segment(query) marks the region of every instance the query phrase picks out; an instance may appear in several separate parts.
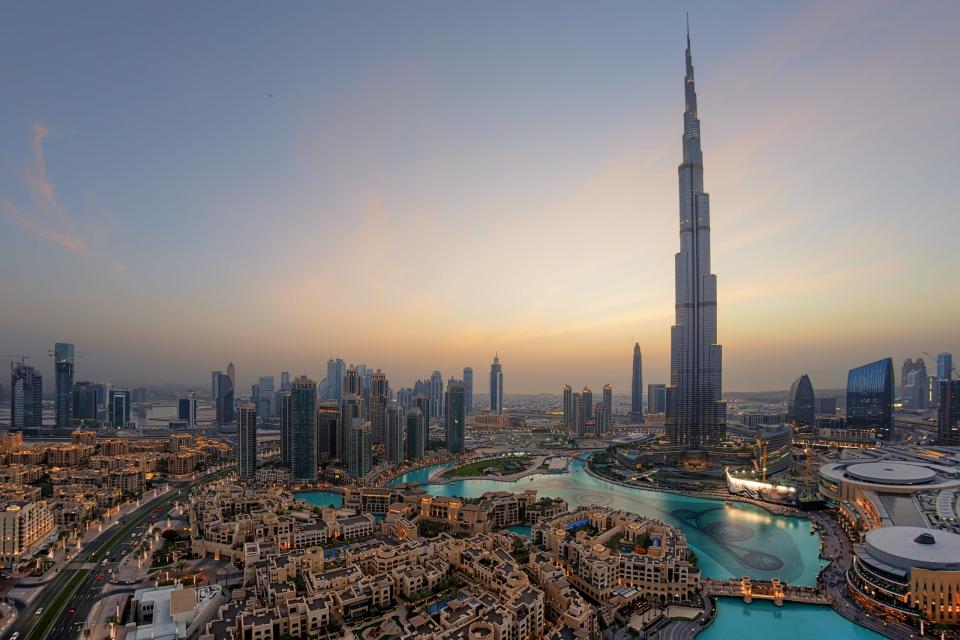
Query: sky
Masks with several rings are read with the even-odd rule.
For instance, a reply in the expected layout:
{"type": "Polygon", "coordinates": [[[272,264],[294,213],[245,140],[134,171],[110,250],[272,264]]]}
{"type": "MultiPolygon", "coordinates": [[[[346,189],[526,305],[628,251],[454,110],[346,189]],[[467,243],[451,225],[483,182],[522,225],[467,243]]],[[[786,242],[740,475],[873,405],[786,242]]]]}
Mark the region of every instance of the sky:
{"type": "Polygon", "coordinates": [[[904,2],[549,2],[326,2],[12,3],[3,7],[0,32],[0,354],[30,354],[53,379],[48,351],[57,340],[78,345],[77,378],[128,384],[209,384],[209,372],[235,361],[241,387],[284,369],[322,379],[330,355],[384,369],[396,389],[439,368],[446,378],[472,365],[478,391],[486,390],[489,362],[499,351],[507,393],[558,392],[563,383],[628,390],[633,342],[643,347],[645,383],[668,382],[674,253],[678,250],[677,166],[682,152],[684,11],[689,9],[702,129],[706,189],[711,195],[713,270],[719,282],[719,327],[726,390],[780,390],[805,371],[818,388],[843,388],[848,368],[880,358],[959,350],[957,108],[960,104],[960,2],[904,2]]]}

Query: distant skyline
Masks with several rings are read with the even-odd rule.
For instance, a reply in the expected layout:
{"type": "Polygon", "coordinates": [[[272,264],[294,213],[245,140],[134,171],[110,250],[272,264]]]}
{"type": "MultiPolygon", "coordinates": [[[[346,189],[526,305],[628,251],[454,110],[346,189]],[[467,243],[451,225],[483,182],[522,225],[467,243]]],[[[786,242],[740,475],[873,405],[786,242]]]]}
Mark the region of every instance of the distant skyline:
{"type": "MultiPolygon", "coordinates": [[[[960,225],[955,209],[958,83],[957,3],[851,3],[694,3],[671,7],[624,3],[290,3],[282,11],[258,3],[10,5],[0,26],[0,66],[9,98],[0,107],[0,354],[28,353],[53,390],[52,344],[72,341],[79,352],[74,379],[140,384],[174,382],[208,388],[210,372],[236,362],[240,395],[261,376],[288,371],[322,380],[329,356],[384,369],[394,389],[440,369],[445,379],[469,366],[481,372],[499,351],[507,395],[612,383],[617,394],[629,393],[633,343],[642,346],[645,383],[668,383],[676,223],[676,183],[683,100],[684,10],[689,9],[701,110],[710,114],[703,141],[712,216],[713,271],[719,275],[719,342],[724,345],[724,391],[781,390],[805,372],[816,388],[844,388],[848,369],[889,356],[897,367],[908,357],[959,351],[956,246],[960,225]]],[[[482,374],[473,393],[489,392],[482,374]]]]}

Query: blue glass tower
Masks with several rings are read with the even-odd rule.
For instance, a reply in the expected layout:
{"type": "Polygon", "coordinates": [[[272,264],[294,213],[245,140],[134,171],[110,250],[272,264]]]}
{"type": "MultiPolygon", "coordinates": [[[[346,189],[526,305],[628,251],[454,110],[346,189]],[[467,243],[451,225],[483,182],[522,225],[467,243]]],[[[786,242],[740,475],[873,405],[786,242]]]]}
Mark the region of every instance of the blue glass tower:
{"type": "Polygon", "coordinates": [[[886,358],[850,370],[848,374],[846,403],[847,418],[846,423],[849,428],[874,429],[877,439],[890,440],[893,435],[893,424],[892,411],[894,399],[894,383],[893,362],[891,358],[886,358]]]}

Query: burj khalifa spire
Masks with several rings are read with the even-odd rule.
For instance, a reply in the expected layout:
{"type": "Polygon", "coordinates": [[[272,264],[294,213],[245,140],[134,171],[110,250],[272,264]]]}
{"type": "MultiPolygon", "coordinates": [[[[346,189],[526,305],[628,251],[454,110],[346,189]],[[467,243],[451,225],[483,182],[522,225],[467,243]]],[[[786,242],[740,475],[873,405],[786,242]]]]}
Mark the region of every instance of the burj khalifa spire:
{"type": "Polygon", "coordinates": [[[682,142],[684,159],[678,168],[679,186],[680,250],[675,257],[676,321],[671,330],[671,385],[667,388],[666,430],[672,444],[689,449],[698,449],[721,442],[725,436],[726,406],[721,400],[721,346],[717,344],[717,297],[716,276],[711,273],[709,197],[703,188],[703,162],[700,139],[700,125],[688,26],[687,34],[684,121],[682,142]]]}

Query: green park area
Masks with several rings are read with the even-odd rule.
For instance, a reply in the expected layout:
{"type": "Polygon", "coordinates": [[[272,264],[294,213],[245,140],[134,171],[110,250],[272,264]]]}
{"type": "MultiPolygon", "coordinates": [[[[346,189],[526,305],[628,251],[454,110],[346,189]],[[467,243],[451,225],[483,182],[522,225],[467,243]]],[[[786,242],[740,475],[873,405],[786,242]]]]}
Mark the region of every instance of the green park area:
{"type": "Polygon", "coordinates": [[[461,478],[491,475],[509,475],[528,469],[532,461],[529,456],[524,455],[520,456],[506,456],[475,461],[450,469],[443,474],[443,478],[461,478]]]}

